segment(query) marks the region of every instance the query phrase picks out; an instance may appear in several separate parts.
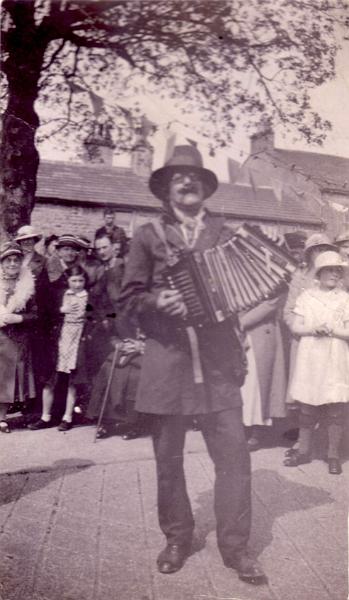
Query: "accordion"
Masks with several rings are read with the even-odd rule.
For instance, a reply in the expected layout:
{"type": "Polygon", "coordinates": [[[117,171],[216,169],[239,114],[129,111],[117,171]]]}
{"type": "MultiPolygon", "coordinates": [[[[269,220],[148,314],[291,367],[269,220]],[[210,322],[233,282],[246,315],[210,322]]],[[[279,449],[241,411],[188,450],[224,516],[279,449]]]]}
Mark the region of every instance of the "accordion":
{"type": "Polygon", "coordinates": [[[198,326],[208,323],[219,323],[240,312],[255,306],[264,300],[273,297],[283,290],[296,266],[291,257],[257,229],[247,224],[239,227],[232,238],[224,244],[208,249],[203,252],[193,251],[183,254],[175,264],[167,267],[164,274],[165,279],[170,288],[178,290],[182,295],[188,311],[187,322],[198,326]]]}

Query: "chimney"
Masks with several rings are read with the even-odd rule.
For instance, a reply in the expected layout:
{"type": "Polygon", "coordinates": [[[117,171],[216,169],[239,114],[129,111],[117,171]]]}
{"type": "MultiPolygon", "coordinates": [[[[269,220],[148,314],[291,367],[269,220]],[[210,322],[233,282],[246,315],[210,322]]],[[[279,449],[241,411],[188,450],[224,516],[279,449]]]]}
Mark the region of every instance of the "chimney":
{"type": "Polygon", "coordinates": [[[111,135],[112,124],[108,121],[103,123],[95,121],[92,127],[92,131],[86,138],[83,144],[84,146],[84,162],[88,163],[112,166],[113,161],[114,145],[111,135]]]}
{"type": "Polygon", "coordinates": [[[149,177],[152,170],[154,149],[152,145],[145,139],[139,138],[136,142],[131,152],[131,167],[133,172],[137,175],[141,177],[149,177]]]}
{"type": "Polygon", "coordinates": [[[271,127],[267,127],[258,132],[251,136],[251,142],[250,146],[251,146],[250,154],[253,155],[262,153],[267,152],[272,152],[274,149],[274,143],[275,139],[274,137],[274,133],[271,127]]]}
{"type": "Polygon", "coordinates": [[[135,142],[131,152],[131,167],[133,172],[140,177],[149,177],[152,170],[154,149],[152,145],[149,143],[147,138],[155,132],[157,128],[155,124],[148,119],[143,113],[134,123],[135,142]]]}

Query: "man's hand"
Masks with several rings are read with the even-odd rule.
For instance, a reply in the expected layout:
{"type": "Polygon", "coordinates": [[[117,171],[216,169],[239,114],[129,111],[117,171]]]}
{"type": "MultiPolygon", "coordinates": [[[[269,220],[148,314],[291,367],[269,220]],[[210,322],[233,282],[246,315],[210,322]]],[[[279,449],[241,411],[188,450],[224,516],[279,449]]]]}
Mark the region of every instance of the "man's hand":
{"type": "Polygon", "coordinates": [[[187,309],[183,301],[181,294],[176,290],[162,290],[159,295],[157,299],[157,308],[168,315],[173,316],[179,316],[184,318],[187,314],[187,309]]]}
{"type": "Polygon", "coordinates": [[[137,352],[140,352],[140,348],[141,348],[139,340],[127,339],[123,341],[122,346],[122,353],[125,354],[129,354],[137,352]]]}

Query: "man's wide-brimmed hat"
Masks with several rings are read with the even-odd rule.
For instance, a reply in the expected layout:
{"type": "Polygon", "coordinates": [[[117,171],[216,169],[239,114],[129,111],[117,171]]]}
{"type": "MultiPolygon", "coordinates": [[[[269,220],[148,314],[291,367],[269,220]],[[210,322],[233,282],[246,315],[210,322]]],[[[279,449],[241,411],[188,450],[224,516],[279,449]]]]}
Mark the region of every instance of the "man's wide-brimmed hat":
{"type": "Polygon", "coordinates": [[[334,251],[325,251],[317,256],[315,260],[315,272],[318,273],[322,268],[327,267],[344,267],[348,266],[348,263],[344,261],[338,253],[334,251]]]}
{"type": "Polygon", "coordinates": [[[16,242],[12,241],[13,242],[6,242],[1,246],[0,251],[0,261],[4,260],[7,257],[12,255],[16,255],[22,258],[23,258],[23,253],[21,247],[16,242]]]}
{"type": "Polygon", "coordinates": [[[174,173],[179,172],[193,172],[199,174],[204,184],[204,197],[205,199],[212,195],[216,190],[218,186],[218,181],[216,175],[211,171],[203,167],[203,162],[201,154],[195,146],[191,145],[180,145],[174,147],[173,155],[162,168],[155,170],[150,177],[149,184],[150,189],[153,194],[162,201],[167,200],[168,192],[168,185],[170,180],[174,173]]]}
{"type": "Polygon", "coordinates": [[[18,242],[30,239],[35,239],[38,241],[42,239],[42,234],[39,233],[33,226],[29,225],[24,225],[18,229],[15,239],[16,242],[18,242]]]}
{"type": "Polygon", "coordinates": [[[58,249],[65,246],[71,247],[77,250],[81,250],[81,245],[78,240],[77,237],[71,234],[64,234],[59,237],[57,243],[56,248],[58,249]]]}
{"type": "Polygon", "coordinates": [[[326,246],[328,251],[329,250],[337,250],[337,249],[330,239],[326,234],[322,233],[314,233],[306,240],[304,248],[305,252],[306,252],[313,248],[320,246],[326,246]]]}

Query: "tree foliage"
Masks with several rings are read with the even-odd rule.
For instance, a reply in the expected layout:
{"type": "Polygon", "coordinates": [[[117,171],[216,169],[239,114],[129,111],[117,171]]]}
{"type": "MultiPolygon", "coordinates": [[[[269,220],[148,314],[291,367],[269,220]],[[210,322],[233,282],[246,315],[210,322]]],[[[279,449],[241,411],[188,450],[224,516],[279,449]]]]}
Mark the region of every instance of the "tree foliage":
{"type": "Polygon", "coordinates": [[[201,111],[200,134],[206,135],[212,146],[223,146],[234,142],[234,132],[240,116],[244,114],[248,125],[255,128],[260,122],[281,123],[298,131],[309,141],[321,143],[330,125],[311,109],[309,94],[311,89],[334,76],[338,29],[345,26],[348,5],[341,0],[217,0],[3,0],[2,9],[2,74],[7,83],[6,107],[3,114],[2,166],[5,197],[5,227],[10,230],[13,209],[21,222],[28,222],[34,201],[39,156],[36,148],[37,136],[71,129],[81,133],[97,112],[113,118],[118,143],[128,143],[130,113],[120,102],[118,96],[137,94],[142,89],[180,103],[181,110],[189,115],[201,111]],[[41,129],[36,105],[55,109],[56,118],[48,120],[43,110],[41,129]],[[99,96],[107,96],[107,100],[96,108],[99,96]]]}

